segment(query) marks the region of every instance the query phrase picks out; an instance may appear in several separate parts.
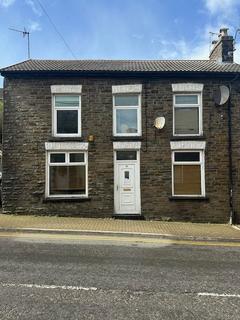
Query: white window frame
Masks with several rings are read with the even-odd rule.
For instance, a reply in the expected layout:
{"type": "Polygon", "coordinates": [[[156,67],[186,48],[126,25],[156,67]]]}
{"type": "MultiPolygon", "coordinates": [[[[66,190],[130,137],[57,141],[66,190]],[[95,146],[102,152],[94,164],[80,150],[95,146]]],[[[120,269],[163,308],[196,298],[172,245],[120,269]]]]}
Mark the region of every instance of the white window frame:
{"type": "Polygon", "coordinates": [[[202,93],[196,92],[175,92],[173,95],[173,136],[200,136],[203,134],[202,117],[202,93]],[[198,108],[199,116],[199,132],[196,134],[189,133],[187,134],[179,134],[175,133],[175,108],[192,108],[198,108]],[[176,96],[180,96],[181,95],[196,96],[197,94],[198,98],[198,103],[196,104],[176,104],[176,96]]]}
{"type": "Polygon", "coordinates": [[[88,196],[88,152],[84,151],[70,150],[54,150],[50,151],[47,151],[46,154],[46,197],[51,198],[87,198],[88,196]],[[85,182],[86,190],[85,194],[63,195],[65,194],[57,195],[51,195],[50,192],[50,167],[53,166],[85,166],[86,173],[85,174],[85,182]],[[51,153],[52,154],[62,154],[64,153],[65,155],[65,162],[56,162],[54,163],[50,162],[51,153]],[[84,154],[84,162],[70,162],[70,154],[72,154],[73,153],[84,154]]]}
{"type": "Polygon", "coordinates": [[[204,150],[194,150],[196,149],[183,150],[179,149],[181,150],[176,150],[172,151],[172,196],[177,197],[190,197],[188,198],[195,197],[205,197],[205,154],[204,150]],[[178,195],[180,194],[175,195],[174,192],[174,165],[200,165],[201,179],[201,194],[199,195],[194,194],[192,195],[186,194],[188,195],[178,195]],[[198,152],[199,154],[199,161],[175,161],[175,153],[177,152],[185,153],[192,152],[198,152]]]}
{"type": "Polygon", "coordinates": [[[81,137],[81,95],[78,93],[55,93],[53,94],[52,95],[52,126],[53,132],[52,132],[54,137],[81,137]],[[57,111],[61,110],[64,111],[68,110],[67,111],[77,110],[78,112],[78,132],[76,133],[57,133],[57,111]],[[68,107],[56,107],[55,104],[55,97],[58,96],[78,96],[79,98],[79,104],[78,106],[68,107]]]}
{"type": "Polygon", "coordinates": [[[122,137],[125,136],[131,137],[132,136],[140,136],[142,135],[141,116],[141,94],[139,93],[133,93],[135,92],[130,93],[126,92],[122,92],[122,93],[113,94],[113,135],[116,136],[122,137]],[[130,110],[134,109],[137,110],[137,132],[135,133],[117,133],[117,110],[130,110]],[[138,96],[138,105],[134,106],[116,106],[115,103],[115,99],[117,95],[126,96],[130,96],[135,95],[133,96],[138,96]]]}

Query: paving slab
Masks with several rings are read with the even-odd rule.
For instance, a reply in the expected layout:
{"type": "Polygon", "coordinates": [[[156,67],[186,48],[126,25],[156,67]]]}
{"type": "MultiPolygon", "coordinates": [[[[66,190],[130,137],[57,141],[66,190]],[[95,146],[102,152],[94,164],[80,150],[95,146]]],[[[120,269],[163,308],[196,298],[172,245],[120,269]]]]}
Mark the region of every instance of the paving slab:
{"type": "Polygon", "coordinates": [[[169,238],[219,240],[240,241],[240,228],[225,224],[192,223],[176,222],[150,221],[127,220],[111,219],[80,218],[70,217],[49,216],[13,215],[0,214],[0,230],[5,231],[31,231],[77,233],[100,233],[144,235],[147,236],[159,236],[169,238]]]}

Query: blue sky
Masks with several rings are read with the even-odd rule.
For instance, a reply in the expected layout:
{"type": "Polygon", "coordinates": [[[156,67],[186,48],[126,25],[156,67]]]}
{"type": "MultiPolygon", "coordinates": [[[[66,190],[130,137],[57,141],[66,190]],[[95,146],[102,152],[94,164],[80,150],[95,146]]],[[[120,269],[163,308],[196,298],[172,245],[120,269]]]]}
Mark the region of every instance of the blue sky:
{"type": "MultiPolygon", "coordinates": [[[[77,58],[110,59],[208,59],[210,39],[209,31],[218,32],[220,27],[225,26],[230,27],[230,33],[234,34],[236,29],[240,27],[240,0],[234,0],[66,0],[40,0],[57,27],[71,48],[77,58]]],[[[52,26],[36,0],[0,0],[0,68],[27,59],[27,42],[18,33],[8,30],[9,26],[19,29],[26,27],[31,33],[31,59],[73,59],[72,55],[52,26]]],[[[240,62],[240,49],[236,44],[235,61],[240,62]]],[[[240,34],[237,39],[237,43],[240,43],[240,34]]],[[[0,87],[2,84],[2,79],[0,79],[0,87]]]]}

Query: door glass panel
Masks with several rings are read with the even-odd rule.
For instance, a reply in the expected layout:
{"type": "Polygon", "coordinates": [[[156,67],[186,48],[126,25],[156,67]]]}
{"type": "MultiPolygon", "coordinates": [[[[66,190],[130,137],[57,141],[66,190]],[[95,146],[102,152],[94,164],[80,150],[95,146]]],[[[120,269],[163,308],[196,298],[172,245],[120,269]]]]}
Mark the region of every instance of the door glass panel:
{"type": "Polygon", "coordinates": [[[117,160],[137,160],[137,152],[135,151],[117,151],[117,160]]]}
{"type": "Polygon", "coordinates": [[[129,179],[129,171],[125,171],[125,179],[129,179]]]}

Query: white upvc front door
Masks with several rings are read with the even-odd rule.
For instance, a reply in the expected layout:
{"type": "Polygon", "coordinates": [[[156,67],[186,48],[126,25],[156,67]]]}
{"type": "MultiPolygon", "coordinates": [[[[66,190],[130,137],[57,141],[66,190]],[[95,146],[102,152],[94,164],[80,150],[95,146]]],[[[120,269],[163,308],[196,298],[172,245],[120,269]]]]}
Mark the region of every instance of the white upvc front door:
{"type": "Polygon", "coordinates": [[[140,176],[139,155],[139,151],[115,151],[115,214],[141,214],[140,187],[140,176]],[[132,161],[129,157],[129,152],[130,152],[133,159],[132,161]],[[119,158],[118,156],[118,152],[122,152],[119,158]],[[133,156],[135,152],[135,157],[133,156]],[[121,160],[118,159],[121,158],[121,160]]]}

